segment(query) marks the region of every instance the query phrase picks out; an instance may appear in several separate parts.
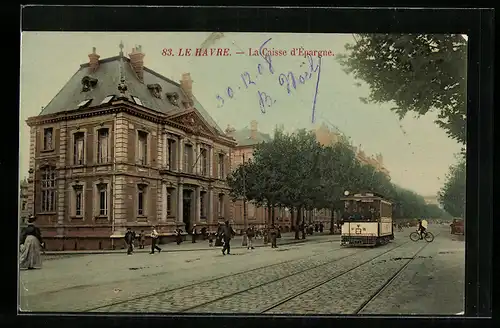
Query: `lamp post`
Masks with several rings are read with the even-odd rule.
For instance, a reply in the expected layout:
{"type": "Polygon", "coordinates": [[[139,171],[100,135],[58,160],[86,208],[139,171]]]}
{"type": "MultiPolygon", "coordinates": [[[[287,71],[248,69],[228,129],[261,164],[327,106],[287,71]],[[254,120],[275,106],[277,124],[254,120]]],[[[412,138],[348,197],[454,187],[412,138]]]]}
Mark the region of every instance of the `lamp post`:
{"type": "Polygon", "coordinates": [[[247,207],[246,188],[246,184],[245,163],[245,155],[243,152],[242,157],[243,161],[242,165],[242,169],[243,197],[243,213],[244,229],[242,241],[242,246],[247,246],[248,240],[247,242],[247,237],[246,232],[248,227],[247,226],[247,207]]]}

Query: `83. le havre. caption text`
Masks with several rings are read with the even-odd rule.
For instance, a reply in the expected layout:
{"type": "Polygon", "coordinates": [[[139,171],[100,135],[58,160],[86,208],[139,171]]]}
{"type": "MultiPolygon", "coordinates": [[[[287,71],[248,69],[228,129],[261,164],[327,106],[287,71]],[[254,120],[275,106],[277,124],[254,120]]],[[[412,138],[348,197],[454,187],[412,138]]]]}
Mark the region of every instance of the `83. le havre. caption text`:
{"type": "Polygon", "coordinates": [[[330,56],[334,56],[333,50],[308,50],[301,47],[299,48],[284,49],[274,48],[264,48],[260,49],[250,48],[246,51],[238,50],[233,51],[229,48],[180,48],[176,49],[170,48],[163,48],[161,52],[162,56],[193,56],[202,57],[207,56],[221,57],[230,56],[233,54],[239,55],[256,56],[272,56],[276,57],[289,56],[302,56],[300,57],[310,56],[315,57],[320,56],[325,57],[330,56]]]}

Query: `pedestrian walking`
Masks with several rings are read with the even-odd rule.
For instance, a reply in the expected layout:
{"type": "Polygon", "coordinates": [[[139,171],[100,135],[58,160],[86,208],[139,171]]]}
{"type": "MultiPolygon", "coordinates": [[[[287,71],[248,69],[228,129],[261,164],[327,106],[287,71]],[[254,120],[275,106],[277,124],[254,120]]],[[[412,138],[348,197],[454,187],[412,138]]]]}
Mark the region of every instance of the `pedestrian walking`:
{"type": "Polygon", "coordinates": [[[140,249],[144,249],[145,245],[145,238],[146,238],[144,230],[141,230],[140,234],[139,235],[139,247],[140,249]]]}
{"type": "Polygon", "coordinates": [[[161,248],[157,246],[158,237],[159,237],[158,233],[155,226],[152,227],[151,238],[152,239],[151,246],[151,250],[150,254],[154,254],[156,249],[157,249],[159,254],[161,252],[161,248]]]}
{"type": "Polygon", "coordinates": [[[223,242],[222,238],[223,234],[223,228],[224,226],[219,222],[217,231],[216,236],[215,242],[215,246],[223,246],[223,242]]]}
{"type": "Polygon", "coordinates": [[[275,226],[276,225],[272,225],[270,230],[271,244],[271,248],[277,248],[277,230],[275,226]]]}
{"type": "Polygon", "coordinates": [[[28,218],[28,222],[27,227],[23,228],[20,238],[20,269],[39,269],[42,267],[41,250],[45,245],[44,244],[40,229],[33,223],[36,221],[36,217],[32,215],[28,218]]]}
{"type": "Polygon", "coordinates": [[[178,228],[175,230],[175,234],[177,246],[178,244],[179,246],[182,241],[182,230],[178,228]]]}
{"type": "Polygon", "coordinates": [[[255,236],[255,230],[253,226],[250,226],[247,230],[246,232],[247,236],[247,249],[254,249],[253,244],[253,240],[255,236]]]}
{"type": "Polygon", "coordinates": [[[223,236],[222,234],[224,244],[223,245],[222,251],[223,255],[227,255],[225,253],[227,250],[227,254],[230,255],[230,241],[235,233],[231,226],[228,220],[227,221],[226,219],[225,224],[223,227],[223,236]]]}
{"type": "Polygon", "coordinates": [[[315,223],[314,228],[315,232],[319,232],[319,224],[317,223],[315,223]]]}
{"type": "Polygon", "coordinates": [[[208,235],[209,245],[209,247],[213,247],[214,234],[211,231],[208,235]]]}
{"type": "Polygon", "coordinates": [[[192,243],[196,243],[196,235],[197,233],[196,228],[196,224],[194,224],[191,232],[192,238],[192,243]]]}
{"type": "Polygon", "coordinates": [[[323,222],[320,222],[319,227],[319,232],[322,233],[323,233],[324,229],[324,225],[323,222]]]}
{"type": "Polygon", "coordinates": [[[129,226],[127,229],[127,231],[125,234],[125,240],[127,247],[127,255],[131,255],[133,251],[133,243],[135,238],[135,234],[131,229],[129,226]]]}

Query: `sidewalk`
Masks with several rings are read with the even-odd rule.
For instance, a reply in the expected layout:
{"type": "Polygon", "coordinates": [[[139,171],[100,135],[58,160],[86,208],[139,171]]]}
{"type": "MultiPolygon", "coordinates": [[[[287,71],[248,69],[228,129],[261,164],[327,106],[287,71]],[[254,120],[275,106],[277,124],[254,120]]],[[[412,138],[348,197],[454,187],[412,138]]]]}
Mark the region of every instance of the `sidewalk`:
{"type": "MultiPolygon", "coordinates": [[[[221,247],[208,247],[208,240],[197,240],[196,243],[192,243],[190,237],[189,237],[179,245],[174,242],[159,245],[163,252],[201,251],[208,250],[221,247]]],[[[305,240],[300,239],[295,241],[294,237],[294,233],[283,233],[281,238],[277,240],[277,245],[284,245],[299,244],[310,241],[332,240],[336,240],[335,237],[340,237],[337,235],[330,235],[326,232],[322,233],[316,233],[311,236],[307,235],[305,240]]],[[[73,255],[98,254],[109,254],[126,252],[126,249],[117,249],[113,250],[93,250],[71,251],[46,251],[44,255],[73,255]]],[[[242,236],[236,236],[231,241],[231,249],[237,249],[246,248],[246,246],[242,246],[242,236]]],[[[133,253],[149,253],[151,249],[151,245],[146,245],[144,249],[135,248],[133,253]]],[[[267,245],[263,245],[263,239],[254,240],[254,247],[271,247],[270,241],[267,245]]]]}

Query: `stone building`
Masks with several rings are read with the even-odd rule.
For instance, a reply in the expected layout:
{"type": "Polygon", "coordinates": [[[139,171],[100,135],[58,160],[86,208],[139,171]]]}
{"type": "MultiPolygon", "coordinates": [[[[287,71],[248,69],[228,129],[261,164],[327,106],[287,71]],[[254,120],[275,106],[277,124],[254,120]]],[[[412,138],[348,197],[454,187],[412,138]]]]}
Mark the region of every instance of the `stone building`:
{"type": "MultiPolygon", "coordinates": [[[[334,127],[330,128],[324,123],[313,129],[317,139],[323,146],[331,145],[344,140],[345,142],[345,136],[338,129],[334,127]]],[[[383,173],[390,178],[390,173],[386,167],[384,166],[382,154],[378,154],[370,156],[366,155],[364,151],[362,151],[360,147],[354,147],[357,159],[364,164],[371,165],[378,171],[383,173]]]]}
{"type": "Polygon", "coordinates": [[[30,213],[28,209],[28,191],[29,187],[28,182],[26,178],[24,178],[24,179],[20,184],[20,192],[19,209],[19,213],[20,225],[23,226],[27,223],[27,220],[30,214],[30,213]]]}
{"type": "MultiPolygon", "coordinates": [[[[252,159],[255,146],[262,142],[269,142],[273,138],[268,134],[258,131],[258,122],[254,120],[250,124],[250,128],[246,127],[240,130],[236,130],[230,126],[225,130],[226,134],[234,138],[237,143],[231,154],[232,169],[235,169],[244,162],[252,159]]],[[[267,208],[258,206],[252,202],[247,202],[247,223],[256,227],[261,228],[267,223],[273,222],[270,217],[267,208]]],[[[235,200],[232,204],[235,226],[236,229],[244,229],[244,209],[242,200],[235,200]]],[[[289,213],[286,209],[276,208],[274,212],[275,223],[285,227],[290,225],[290,217],[289,213]]]]}
{"type": "Polygon", "coordinates": [[[87,63],[82,65],[38,116],[29,118],[26,123],[30,126],[30,163],[28,195],[28,210],[35,214],[49,250],[102,249],[122,247],[125,229],[130,226],[137,232],[144,229],[147,234],[154,224],[164,240],[171,236],[177,227],[189,232],[192,227],[213,229],[219,220],[232,219],[229,194],[225,179],[230,169],[230,151],[237,143],[221,130],[193,94],[193,83],[189,73],[183,74],[179,84],[144,66],[144,54],[139,45],[126,58],[121,43],[119,56],[101,59],[94,48],[87,63]]]}

